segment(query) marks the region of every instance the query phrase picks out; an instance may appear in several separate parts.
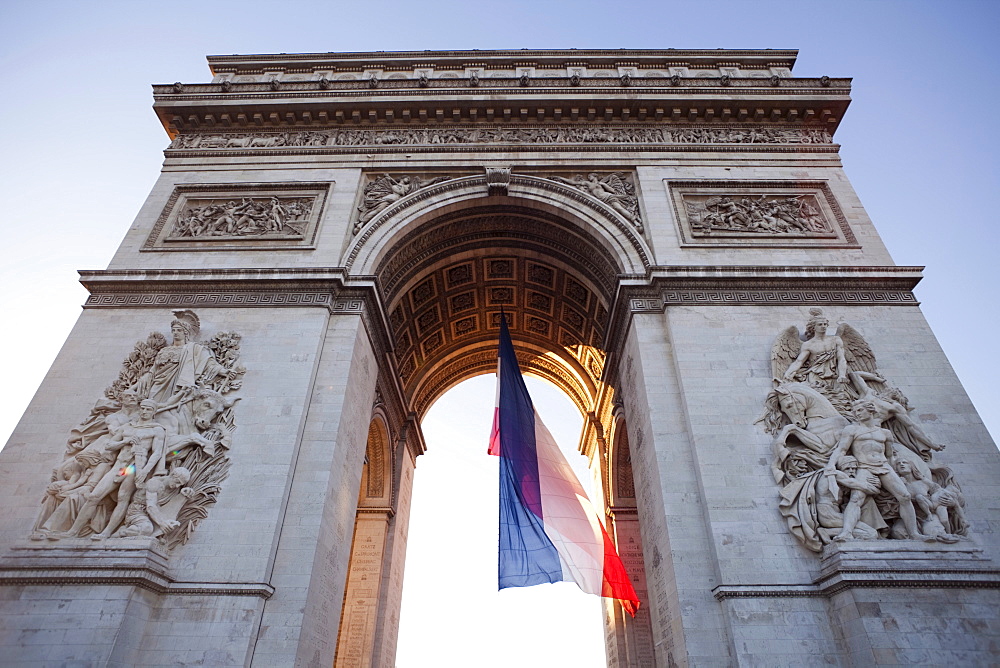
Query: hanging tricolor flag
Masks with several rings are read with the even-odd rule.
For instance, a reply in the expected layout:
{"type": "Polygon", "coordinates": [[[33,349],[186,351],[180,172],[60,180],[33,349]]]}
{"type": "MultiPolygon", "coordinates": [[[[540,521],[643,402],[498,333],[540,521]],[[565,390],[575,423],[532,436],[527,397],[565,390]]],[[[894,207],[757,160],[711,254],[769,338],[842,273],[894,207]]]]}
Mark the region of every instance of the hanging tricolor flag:
{"type": "Polygon", "coordinates": [[[575,582],[584,592],[617,599],[633,617],[640,604],[622,562],[579,481],[534,408],[518,366],[505,318],[501,314],[497,401],[488,454],[500,455],[499,589],[562,581],[575,582]]]}

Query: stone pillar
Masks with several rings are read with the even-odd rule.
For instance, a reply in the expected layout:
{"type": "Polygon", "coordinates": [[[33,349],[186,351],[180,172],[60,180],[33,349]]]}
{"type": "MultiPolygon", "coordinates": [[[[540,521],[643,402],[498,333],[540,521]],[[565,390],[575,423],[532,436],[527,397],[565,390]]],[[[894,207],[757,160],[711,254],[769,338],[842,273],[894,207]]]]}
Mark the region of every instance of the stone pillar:
{"type": "Polygon", "coordinates": [[[616,546],[641,603],[640,607],[634,618],[622,609],[620,605],[615,605],[616,615],[623,630],[625,645],[625,656],[619,655],[619,666],[631,668],[655,668],[655,661],[648,589],[646,581],[645,566],[642,550],[642,540],[637,512],[635,508],[615,508],[612,512],[612,529],[616,546]]]}
{"type": "Polygon", "coordinates": [[[619,376],[627,421],[648,588],[657,665],[729,665],[732,660],[726,623],[711,592],[718,582],[713,546],[706,520],[696,455],[688,427],[681,390],[673,364],[673,353],[662,313],[635,313],[619,364],[619,376]]]}
{"type": "Polygon", "coordinates": [[[371,668],[376,662],[377,649],[374,643],[380,605],[383,564],[386,556],[386,539],[390,521],[390,513],[386,511],[359,509],[355,524],[351,557],[348,573],[347,586],[338,642],[335,668],[371,668]]]}
{"type": "Polygon", "coordinates": [[[333,665],[350,554],[350,533],[353,527],[377,370],[372,348],[360,316],[339,316],[331,318],[314,383],[312,396],[293,473],[283,525],[279,534],[272,579],[276,594],[266,602],[251,664],[262,668],[276,665],[321,666],[333,665]]]}
{"type": "Polygon", "coordinates": [[[396,469],[398,473],[394,478],[394,488],[398,490],[394,498],[395,511],[388,526],[387,545],[383,561],[381,594],[379,602],[379,614],[375,640],[375,656],[374,665],[380,668],[393,668],[395,663],[406,551],[415,458],[412,440],[416,437],[410,432],[405,440],[396,444],[396,469]]]}

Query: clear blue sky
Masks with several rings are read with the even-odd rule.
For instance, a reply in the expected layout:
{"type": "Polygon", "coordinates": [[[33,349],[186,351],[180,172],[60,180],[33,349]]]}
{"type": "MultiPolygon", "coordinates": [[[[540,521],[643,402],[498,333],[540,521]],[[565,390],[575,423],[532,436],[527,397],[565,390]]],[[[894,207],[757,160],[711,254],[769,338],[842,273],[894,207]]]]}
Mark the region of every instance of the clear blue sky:
{"type": "MultiPolygon", "coordinates": [[[[0,443],[5,440],[79,313],[86,292],[76,284],[76,269],[104,268],[157,176],[167,138],[150,110],[150,83],[208,81],[205,54],[319,51],[526,48],[799,48],[797,76],[854,76],[854,100],[837,135],[848,176],[898,264],[927,265],[926,277],[916,290],[927,318],[990,429],[1000,434],[1000,411],[994,386],[1000,367],[997,355],[977,345],[998,326],[994,271],[1000,231],[990,202],[997,192],[1000,148],[993,118],[1000,94],[996,40],[1000,2],[841,1],[751,2],[503,2],[190,2],[40,2],[0,4],[0,148],[0,184],[5,258],[0,269],[0,296],[6,314],[0,336],[7,359],[0,397],[0,443]]],[[[425,659],[400,656],[399,666],[429,666],[425,659]]],[[[478,449],[480,433],[466,436],[478,449]]]]}

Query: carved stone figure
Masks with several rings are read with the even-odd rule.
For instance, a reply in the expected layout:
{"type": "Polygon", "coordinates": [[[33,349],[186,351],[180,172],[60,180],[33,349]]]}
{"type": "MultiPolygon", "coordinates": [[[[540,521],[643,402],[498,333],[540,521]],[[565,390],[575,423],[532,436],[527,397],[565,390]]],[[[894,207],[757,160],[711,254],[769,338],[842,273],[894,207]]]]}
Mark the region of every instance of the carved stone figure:
{"type": "MultiPolygon", "coordinates": [[[[754,234],[814,236],[829,235],[832,231],[811,195],[783,196],[762,194],[757,196],[721,195],[714,196],[696,195],[684,195],[684,203],[692,229],[697,234],[739,233],[754,234]]],[[[748,138],[753,141],[759,138],[751,134],[748,138]]]]}
{"type": "Polygon", "coordinates": [[[930,438],[912,416],[908,400],[898,388],[891,387],[878,371],[874,353],[860,334],[846,322],[839,325],[835,336],[828,333],[829,321],[818,308],[812,308],[803,338],[796,327],[789,327],[777,337],[772,350],[772,373],[775,386],[765,399],[765,414],[758,420],[773,437],[772,475],[781,488],[778,507],[790,530],[807,548],[819,552],[827,543],[854,540],[894,539],[951,542],[967,537],[968,527],[963,515],[964,499],[948,468],[937,463],[933,455],[945,448],[930,438]]]}
{"type": "Polygon", "coordinates": [[[176,319],[171,323],[172,343],[157,333],[138,343],[125,362],[122,372],[82,424],[70,431],[66,459],[54,470],[31,536],[34,541],[89,536],[95,540],[110,538],[155,537],[169,548],[185,542],[216,499],[230,466],[228,455],[234,429],[233,408],[238,399],[223,396],[240,387],[245,370],[239,358],[240,335],[234,332],[218,332],[207,345],[197,342],[201,324],[194,311],[175,311],[176,319]]]}
{"type": "Polygon", "coordinates": [[[848,325],[842,324],[835,335],[828,335],[829,322],[818,307],[810,310],[810,319],[805,328],[805,343],[800,340],[798,329],[794,326],[785,330],[775,343],[772,366],[774,378],[783,382],[799,382],[807,384],[823,394],[845,416],[850,414],[850,403],[854,398],[847,392],[848,370],[847,349],[844,341],[845,337],[854,343],[853,360],[875,360],[864,340],[848,325]]]}
{"type": "MultiPolygon", "coordinates": [[[[881,488],[889,492],[898,501],[900,517],[910,538],[923,539],[930,538],[919,531],[910,491],[894,469],[895,461],[892,432],[883,428],[877,414],[877,409],[871,401],[862,399],[856,402],[853,407],[858,423],[845,427],[841,433],[841,437],[824,470],[824,475],[834,478],[836,463],[843,454],[851,454],[857,461],[859,468],[879,479],[881,488]]],[[[833,539],[838,541],[849,540],[860,517],[861,507],[868,495],[864,490],[854,489],[844,511],[844,529],[833,539]]]]}
{"type": "MultiPolygon", "coordinates": [[[[124,524],[113,536],[117,537],[150,536],[160,535],[179,526],[175,518],[178,508],[167,508],[161,505],[160,501],[165,492],[183,487],[191,479],[191,471],[181,466],[175,468],[167,475],[154,477],[135,493],[129,506],[124,524]]],[[[179,490],[182,497],[189,498],[193,493],[190,488],[184,488],[179,490]]]]}
{"type": "MultiPolygon", "coordinates": [[[[190,200],[187,206],[174,223],[168,238],[180,239],[222,237],[263,237],[279,235],[283,237],[302,237],[313,207],[313,198],[269,196],[244,198],[240,201],[190,200]]],[[[235,147],[240,144],[253,146],[260,145],[263,139],[246,137],[241,139],[228,139],[227,147],[235,147]]]]}
{"type": "Polygon", "coordinates": [[[916,509],[923,533],[934,537],[944,542],[957,542],[960,538],[952,534],[947,529],[952,523],[949,516],[949,509],[953,508],[960,512],[959,498],[957,494],[924,477],[922,473],[907,460],[901,459],[895,462],[895,470],[904,482],[916,509]]]}
{"type": "Polygon", "coordinates": [[[388,174],[384,174],[369,183],[364,187],[362,203],[358,207],[359,214],[354,230],[356,235],[365,225],[382,211],[406,196],[419,190],[449,179],[450,177],[439,177],[426,180],[422,180],[416,176],[402,176],[397,180],[388,174]]]}
{"type": "Polygon", "coordinates": [[[594,197],[614,210],[634,225],[639,232],[644,231],[637,196],[629,175],[625,173],[612,173],[601,178],[597,173],[590,173],[585,177],[581,175],[575,175],[572,180],[552,175],[551,179],[578,189],[594,197]]]}
{"type": "Polygon", "coordinates": [[[123,519],[134,492],[145,484],[146,478],[155,471],[162,474],[166,440],[164,427],[153,420],[158,403],[150,398],[140,402],[139,418],[122,428],[119,438],[107,444],[107,451],[117,451],[118,455],[112,466],[87,496],[84,504],[72,526],[65,534],[71,536],[81,536],[90,531],[89,523],[94,519],[100,505],[114,496],[113,510],[103,529],[91,537],[99,540],[108,537],[118,526],[123,519]]]}

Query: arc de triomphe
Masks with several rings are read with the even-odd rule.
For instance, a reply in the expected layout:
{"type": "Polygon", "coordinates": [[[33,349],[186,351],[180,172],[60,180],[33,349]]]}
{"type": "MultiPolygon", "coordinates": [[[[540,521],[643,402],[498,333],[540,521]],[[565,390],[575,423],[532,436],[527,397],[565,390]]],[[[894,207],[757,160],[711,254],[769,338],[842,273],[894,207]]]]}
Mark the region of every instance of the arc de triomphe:
{"type": "Polygon", "coordinates": [[[414,460],[425,450],[419,422],[432,402],[457,382],[495,369],[499,313],[506,312],[522,368],[564,389],[586,420],[580,446],[601,484],[596,499],[645,604],[634,620],[606,601],[607,658],[611,666],[990,664],[998,661],[1000,457],[921,314],[912,292],[922,268],[895,266],[842,170],[834,134],[849,103],[850,79],[793,77],[794,51],[521,51],[210,56],[211,83],[155,85],[155,109],[170,138],[162,173],[107,270],[81,272],[90,296],[71,336],[0,457],[0,644],[11,665],[94,666],[114,665],[393,666],[414,460]]]}

